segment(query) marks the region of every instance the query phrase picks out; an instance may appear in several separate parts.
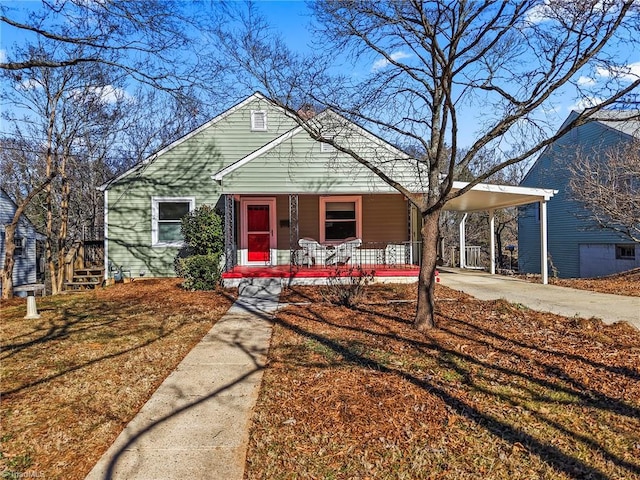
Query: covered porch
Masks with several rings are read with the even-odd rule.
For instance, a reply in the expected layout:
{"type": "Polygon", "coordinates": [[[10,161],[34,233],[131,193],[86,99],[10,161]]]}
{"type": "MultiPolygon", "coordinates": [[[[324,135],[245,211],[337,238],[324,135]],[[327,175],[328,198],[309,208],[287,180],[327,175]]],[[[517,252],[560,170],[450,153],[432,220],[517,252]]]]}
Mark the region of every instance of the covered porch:
{"type": "Polygon", "coordinates": [[[282,195],[228,194],[224,196],[225,226],[225,285],[232,279],[246,277],[267,277],[295,279],[322,279],[360,272],[386,278],[416,278],[419,271],[420,244],[417,240],[419,220],[418,212],[398,193],[377,193],[373,194],[290,194],[282,195]]]}
{"type": "MultiPolygon", "coordinates": [[[[360,194],[304,194],[292,193],[273,195],[239,194],[224,194],[225,228],[225,270],[223,276],[225,284],[230,285],[242,278],[282,278],[291,283],[317,283],[336,276],[373,274],[376,281],[415,281],[419,273],[421,250],[420,238],[421,218],[416,209],[400,195],[392,193],[360,194]]],[[[536,203],[540,204],[542,282],[547,283],[548,277],[546,256],[546,203],[556,192],[548,190],[519,187],[480,184],[463,195],[448,202],[444,209],[463,213],[489,211],[491,237],[490,241],[491,257],[490,273],[495,273],[494,211],[498,209],[536,203]]],[[[465,251],[463,225],[460,234],[460,251],[465,251]]],[[[456,182],[453,189],[462,189],[467,184],[456,182]]]]}

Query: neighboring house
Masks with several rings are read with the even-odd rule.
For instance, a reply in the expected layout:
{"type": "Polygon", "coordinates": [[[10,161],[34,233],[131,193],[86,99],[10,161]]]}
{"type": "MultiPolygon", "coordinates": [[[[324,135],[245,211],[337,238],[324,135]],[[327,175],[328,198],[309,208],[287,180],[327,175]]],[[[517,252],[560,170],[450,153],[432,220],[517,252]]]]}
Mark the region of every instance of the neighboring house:
{"type": "MultiPolygon", "coordinates": [[[[283,110],[261,94],[256,93],[101,187],[105,196],[105,264],[110,275],[119,268],[133,276],[174,276],[174,258],[183,242],[180,232],[180,220],[184,214],[203,204],[215,205],[225,216],[225,266],[227,271],[234,267],[270,266],[328,266],[330,261],[364,265],[400,265],[417,263],[421,217],[405,198],[376,175],[344,153],[313,139],[283,110]],[[309,250],[310,242],[299,242],[307,238],[316,240],[318,251],[309,250]],[[354,244],[345,242],[355,236],[354,244]]],[[[324,111],[307,120],[321,126],[323,132],[368,159],[374,158],[381,169],[410,189],[422,190],[417,163],[395,147],[331,111],[324,111]]],[[[523,189],[515,193],[502,187],[480,187],[458,204],[464,209],[477,211],[476,197],[486,198],[489,205],[508,206],[549,199],[549,193],[523,189]]]]}
{"type": "MultiPolygon", "coordinates": [[[[560,191],[548,202],[548,248],[551,272],[562,278],[587,278],[607,275],[640,267],[640,245],[611,231],[599,228],[589,217],[583,206],[573,199],[568,185],[570,173],[569,165],[575,161],[577,154],[595,154],[596,159],[599,153],[637,137],[640,131],[640,121],[616,121],[620,113],[603,111],[610,119],[591,122],[573,129],[544,150],[520,184],[522,186],[539,186],[560,191]]],[[[518,224],[518,254],[519,270],[524,273],[540,273],[539,225],[540,213],[537,204],[521,207],[518,224]]],[[[564,123],[571,122],[577,114],[573,111],[564,123]]]]}
{"type": "MultiPolygon", "coordinates": [[[[36,256],[37,249],[36,245],[37,241],[44,239],[44,236],[38,233],[35,227],[24,214],[20,219],[15,235],[15,247],[14,257],[15,261],[13,273],[13,280],[14,286],[36,283],[40,269],[38,263],[40,259],[36,256]]],[[[0,189],[0,268],[4,267],[5,255],[5,225],[12,222],[17,206],[4,190],[0,189]]]]}

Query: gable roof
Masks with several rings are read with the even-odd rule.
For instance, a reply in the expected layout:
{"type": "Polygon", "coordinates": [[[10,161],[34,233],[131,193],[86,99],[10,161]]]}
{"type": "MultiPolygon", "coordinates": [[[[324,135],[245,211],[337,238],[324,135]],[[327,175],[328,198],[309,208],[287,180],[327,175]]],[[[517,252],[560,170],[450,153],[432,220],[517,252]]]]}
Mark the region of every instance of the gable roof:
{"type": "MultiPolygon", "coordinates": [[[[341,124],[342,128],[349,128],[356,134],[374,143],[387,150],[394,155],[408,159],[409,155],[399,149],[371,132],[331,110],[326,110],[306,121],[321,124],[325,118],[335,117],[341,124]]],[[[253,160],[270,151],[286,141],[301,133],[306,133],[305,129],[301,124],[286,132],[257,150],[249,154],[215,173],[211,178],[217,181],[221,181],[225,176],[242,167],[253,160]]]]}
{"type": "MultiPolygon", "coordinates": [[[[606,130],[613,130],[633,138],[640,139],[640,111],[636,110],[602,110],[596,114],[588,124],[597,124],[601,126],[606,130]],[[629,115],[635,115],[636,118],[629,119],[629,115]]],[[[529,169],[520,183],[521,184],[526,181],[530,173],[534,171],[539,162],[553,146],[554,142],[543,149],[529,169]]],[[[561,131],[564,128],[578,116],[579,112],[572,110],[568,116],[557,131],[561,131]]]]}
{"type": "Polygon", "coordinates": [[[160,156],[178,146],[203,131],[218,123],[241,108],[256,100],[264,100],[273,103],[260,92],[256,92],[197,128],[188,133],[166,146],[155,152],[118,176],[106,182],[97,188],[101,191],[105,191],[113,184],[137,171],[143,167],[153,162],[160,156]]]}
{"type": "Polygon", "coordinates": [[[603,110],[597,114],[597,118],[596,122],[621,132],[632,137],[640,138],[640,117],[629,119],[629,114],[635,115],[639,115],[640,111],[603,110]]]}
{"type": "MultiPolygon", "coordinates": [[[[0,187],[0,202],[2,202],[6,205],[10,205],[10,209],[0,207],[0,211],[3,215],[3,218],[5,213],[10,213],[11,217],[10,221],[11,221],[18,207],[14,200],[9,195],[4,189],[0,187]]],[[[35,238],[41,240],[45,239],[45,236],[38,232],[37,228],[24,212],[19,218],[18,225],[20,229],[24,229],[31,230],[35,238]]],[[[0,221],[0,231],[4,232],[6,225],[4,221],[0,221]]]]}

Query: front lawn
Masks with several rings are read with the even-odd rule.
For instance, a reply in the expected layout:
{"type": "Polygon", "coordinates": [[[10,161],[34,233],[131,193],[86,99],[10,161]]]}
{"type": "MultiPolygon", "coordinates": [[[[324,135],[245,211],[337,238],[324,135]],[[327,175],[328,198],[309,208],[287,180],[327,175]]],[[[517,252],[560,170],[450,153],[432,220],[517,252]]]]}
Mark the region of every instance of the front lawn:
{"type": "Polygon", "coordinates": [[[3,478],[83,479],[123,428],[177,364],[227,310],[234,300],[228,292],[187,292],[179,288],[177,279],[137,281],[92,292],[37,298],[40,320],[25,320],[25,299],[5,301],[0,311],[1,322],[0,387],[2,392],[0,470],[3,478]]]}
{"type": "Polygon", "coordinates": [[[410,327],[414,311],[415,286],[371,286],[366,301],[353,310],[323,303],[318,288],[300,287],[282,295],[291,302],[301,302],[277,313],[269,363],[254,418],[245,477],[251,479],[427,479],[640,479],[640,332],[625,324],[606,326],[596,320],[580,320],[535,312],[503,301],[482,302],[437,285],[439,329],[421,335],[410,327]],[[387,299],[404,299],[409,301],[388,303],[387,299]]]}

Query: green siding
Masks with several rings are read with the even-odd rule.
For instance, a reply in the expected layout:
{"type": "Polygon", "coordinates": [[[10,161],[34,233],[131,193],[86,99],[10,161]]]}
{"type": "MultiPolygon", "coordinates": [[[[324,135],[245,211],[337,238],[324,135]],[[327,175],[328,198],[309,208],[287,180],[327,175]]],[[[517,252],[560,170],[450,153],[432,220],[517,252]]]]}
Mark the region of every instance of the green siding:
{"type": "MultiPolygon", "coordinates": [[[[569,174],[568,165],[575,160],[577,151],[588,152],[606,149],[629,139],[627,135],[597,122],[592,122],[572,130],[544,151],[520,185],[526,186],[557,189],[558,193],[547,203],[548,223],[548,250],[553,264],[561,278],[580,277],[580,244],[604,244],[621,242],[621,238],[613,233],[597,229],[594,224],[584,218],[585,210],[572,198],[568,186],[569,174]]],[[[518,258],[520,271],[526,273],[540,273],[540,234],[537,210],[537,206],[530,206],[520,209],[518,240],[519,246],[518,258]]]]}
{"type": "MultiPolygon", "coordinates": [[[[319,194],[358,194],[363,196],[363,240],[371,242],[398,242],[407,240],[407,207],[403,197],[367,169],[344,154],[335,152],[323,152],[320,144],[301,131],[247,162],[248,156],[296,127],[295,122],[266,100],[254,97],[253,101],[248,101],[160,153],[155,159],[124,176],[109,186],[107,193],[108,217],[107,258],[114,266],[121,266],[135,276],[143,272],[148,276],[173,276],[173,260],[179,249],[175,247],[152,247],[152,197],[195,197],[195,206],[220,203],[221,194],[275,196],[277,215],[278,262],[289,262],[288,194],[299,194],[299,236],[319,238],[319,194]],[[251,131],[251,110],[264,110],[268,112],[268,132],[251,131]],[[243,162],[217,182],[210,177],[235,162],[243,162]]],[[[346,139],[354,150],[384,166],[390,175],[411,187],[417,177],[410,164],[391,161],[398,153],[379,140],[367,135],[355,128],[350,130],[342,125],[341,136],[346,139]]],[[[236,218],[240,214],[236,201],[236,218]]]]}
{"type": "MultiPolygon", "coordinates": [[[[299,193],[334,194],[390,192],[396,192],[371,171],[342,152],[322,152],[320,143],[312,139],[303,131],[228,174],[222,180],[222,187],[225,192],[252,194],[272,193],[276,194],[292,192],[299,193]]],[[[381,148],[364,147],[364,139],[360,138],[354,148],[380,165],[393,158],[390,152],[381,148]]],[[[406,185],[411,186],[417,177],[412,172],[407,163],[401,166],[399,162],[388,161],[396,171],[388,170],[406,185]]]]}
{"type": "Polygon", "coordinates": [[[196,207],[203,204],[216,204],[219,200],[221,192],[215,181],[210,178],[214,173],[252,152],[295,126],[293,121],[279,112],[268,101],[256,99],[161,154],[154,160],[118,180],[108,188],[107,199],[108,214],[107,249],[108,260],[114,265],[130,270],[132,275],[137,276],[144,271],[147,276],[170,276],[174,274],[173,261],[178,251],[176,247],[152,247],[151,231],[152,227],[151,209],[153,196],[178,197],[195,197],[196,207]],[[250,116],[252,110],[268,110],[268,132],[251,132],[250,116]]]}

